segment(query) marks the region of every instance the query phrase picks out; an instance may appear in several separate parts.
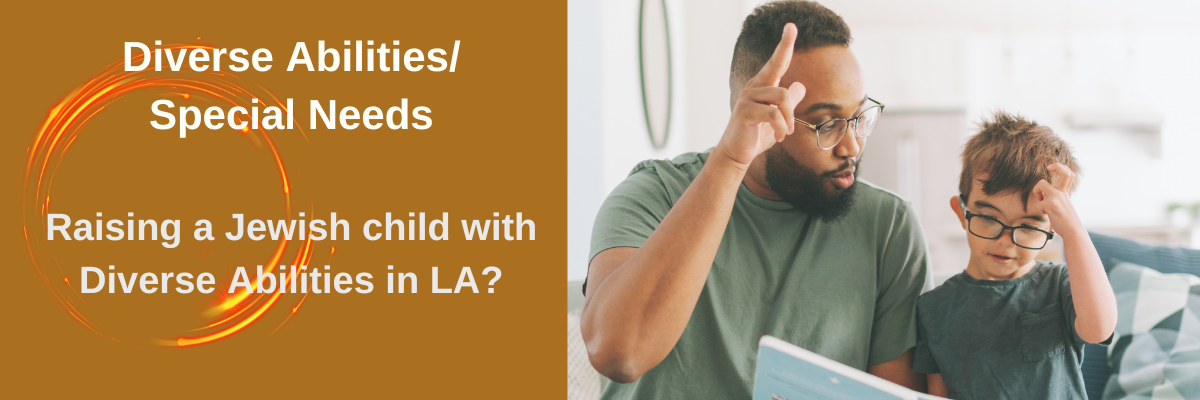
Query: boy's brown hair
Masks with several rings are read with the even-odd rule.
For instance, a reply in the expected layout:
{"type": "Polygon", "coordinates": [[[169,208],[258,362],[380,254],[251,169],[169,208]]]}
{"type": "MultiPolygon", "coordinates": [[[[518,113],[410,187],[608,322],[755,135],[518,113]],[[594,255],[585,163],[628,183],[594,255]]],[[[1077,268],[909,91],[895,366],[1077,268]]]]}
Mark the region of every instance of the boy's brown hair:
{"type": "Polygon", "coordinates": [[[983,192],[989,195],[1020,193],[1024,207],[1028,207],[1028,199],[1035,185],[1042,179],[1051,180],[1047,167],[1055,163],[1061,163],[1073,171],[1076,177],[1068,192],[1072,192],[1077,184],[1081,170],[1076,160],[1071,154],[1068,144],[1055,134],[1051,129],[1019,116],[1001,111],[995,114],[992,120],[982,120],[978,133],[967,142],[962,153],[963,168],[960,177],[959,188],[962,199],[966,202],[976,175],[987,174],[987,180],[981,180],[983,192]]]}

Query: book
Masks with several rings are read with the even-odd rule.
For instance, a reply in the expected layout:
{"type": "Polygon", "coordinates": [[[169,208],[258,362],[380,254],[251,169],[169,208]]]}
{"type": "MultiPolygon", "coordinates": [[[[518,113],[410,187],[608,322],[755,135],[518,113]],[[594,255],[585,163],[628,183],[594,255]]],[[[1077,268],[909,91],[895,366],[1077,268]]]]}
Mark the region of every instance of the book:
{"type": "Polygon", "coordinates": [[[760,339],[756,367],[753,396],[752,400],[798,400],[802,399],[835,400],[892,400],[896,399],[915,400],[935,400],[944,398],[917,392],[817,354],[772,336],[766,335],[760,339]]]}

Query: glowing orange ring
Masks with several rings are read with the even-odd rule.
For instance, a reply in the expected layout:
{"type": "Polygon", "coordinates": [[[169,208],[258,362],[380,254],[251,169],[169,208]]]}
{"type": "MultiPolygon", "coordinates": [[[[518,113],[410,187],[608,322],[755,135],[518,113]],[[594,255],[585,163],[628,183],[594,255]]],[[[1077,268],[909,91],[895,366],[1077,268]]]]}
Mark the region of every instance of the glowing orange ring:
{"type": "MultiPolygon", "coordinates": [[[[78,309],[73,302],[47,274],[38,261],[33,245],[41,236],[29,236],[29,218],[31,214],[44,218],[48,212],[51,197],[50,190],[55,172],[84,126],[110,103],[122,95],[136,90],[152,88],[166,88],[185,91],[179,94],[186,99],[191,97],[189,90],[208,95],[231,105],[249,105],[249,99],[259,97],[243,87],[235,76],[213,71],[201,74],[203,79],[148,77],[148,72],[127,72],[121,62],[113,64],[68,95],[51,109],[28,150],[23,186],[23,232],[30,257],[41,279],[55,298],[73,318],[98,335],[120,342],[119,338],[107,336],[78,309]]],[[[255,322],[275,304],[282,293],[254,294],[242,291],[225,299],[206,313],[210,315],[230,314],[222,320],[194,330],[208,332],[196,336],[157,340],[157,344],[183,347],[213,342],[241,331],[255,322]]],[[[279,171],[285,203],[285,215],[292,215],[291,189],[281,155],[264,127],[251,132],[248,125],[240,131],[257,143],[259,135],[271,152],[279,171]]],[[[306,265],[311,261],[313,244],[310,237],[296,253],[293,264],[306,265]]],[[[258,87],[267,96],[259,103],[267,107],[273,104],[288,113],[286,106],[268,90],[258,87]]],[[[285,253],[288,241],[281,241],[265,265],[277,265],[285,253]]],[[[165,45],[162,49],[213,49],[206,44],[165,45]]],[[[71,281],[59,267],[58,273],[63,276],[62,283],[69,287],[71,281]]],[[[138,62],[145,58],[140,54],[131,61],[138,62]]],[[[289,275],[284,283],[295,279],[295,275],[289,275]]],[[[294,315],[298,305],[291,309],[294,315]]]]}

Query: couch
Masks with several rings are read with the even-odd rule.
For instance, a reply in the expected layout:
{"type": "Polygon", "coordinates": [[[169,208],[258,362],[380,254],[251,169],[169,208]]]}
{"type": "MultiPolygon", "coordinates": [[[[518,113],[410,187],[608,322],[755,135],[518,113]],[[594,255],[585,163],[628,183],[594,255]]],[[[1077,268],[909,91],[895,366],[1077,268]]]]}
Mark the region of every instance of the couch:
{"type": "MultiPolygon", "coordinates": [[[[1148,245],[1136,242],[1132,240],[1098,233],[1090,232],[1091,238],[1107,271],[1111,271],[1120,261],[1140,265],[1167,274],[1185,273],[1200,276],[1200,250],[1148,245]]],[[[1089,344],[1085,346],[1082,369],[1085,385],[1089,398],[1095,400],[1101,399],[1105,388],[1112,376],[1112,370],[1108,357],[1106,346],[1089,344]]]]}

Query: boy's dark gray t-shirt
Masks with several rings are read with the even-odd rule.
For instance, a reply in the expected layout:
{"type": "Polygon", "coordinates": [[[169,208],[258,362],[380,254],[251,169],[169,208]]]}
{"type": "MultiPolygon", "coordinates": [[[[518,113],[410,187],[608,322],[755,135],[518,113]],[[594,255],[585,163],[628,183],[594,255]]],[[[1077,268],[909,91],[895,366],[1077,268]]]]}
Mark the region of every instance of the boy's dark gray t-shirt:
{"type": "Polygon", "coordinates": [[[918,301],[918,342],[914,354],[914,373],[941,374],[952,399],[1087,399],[1080,369],[1085,342],[1075,333],[1075,314],[1066,265],[1039,262],[1029,273],[1015,279],[995,281],[975,279],[963,272],[949,279],[942,285],[920,297],[918,301]]]}

